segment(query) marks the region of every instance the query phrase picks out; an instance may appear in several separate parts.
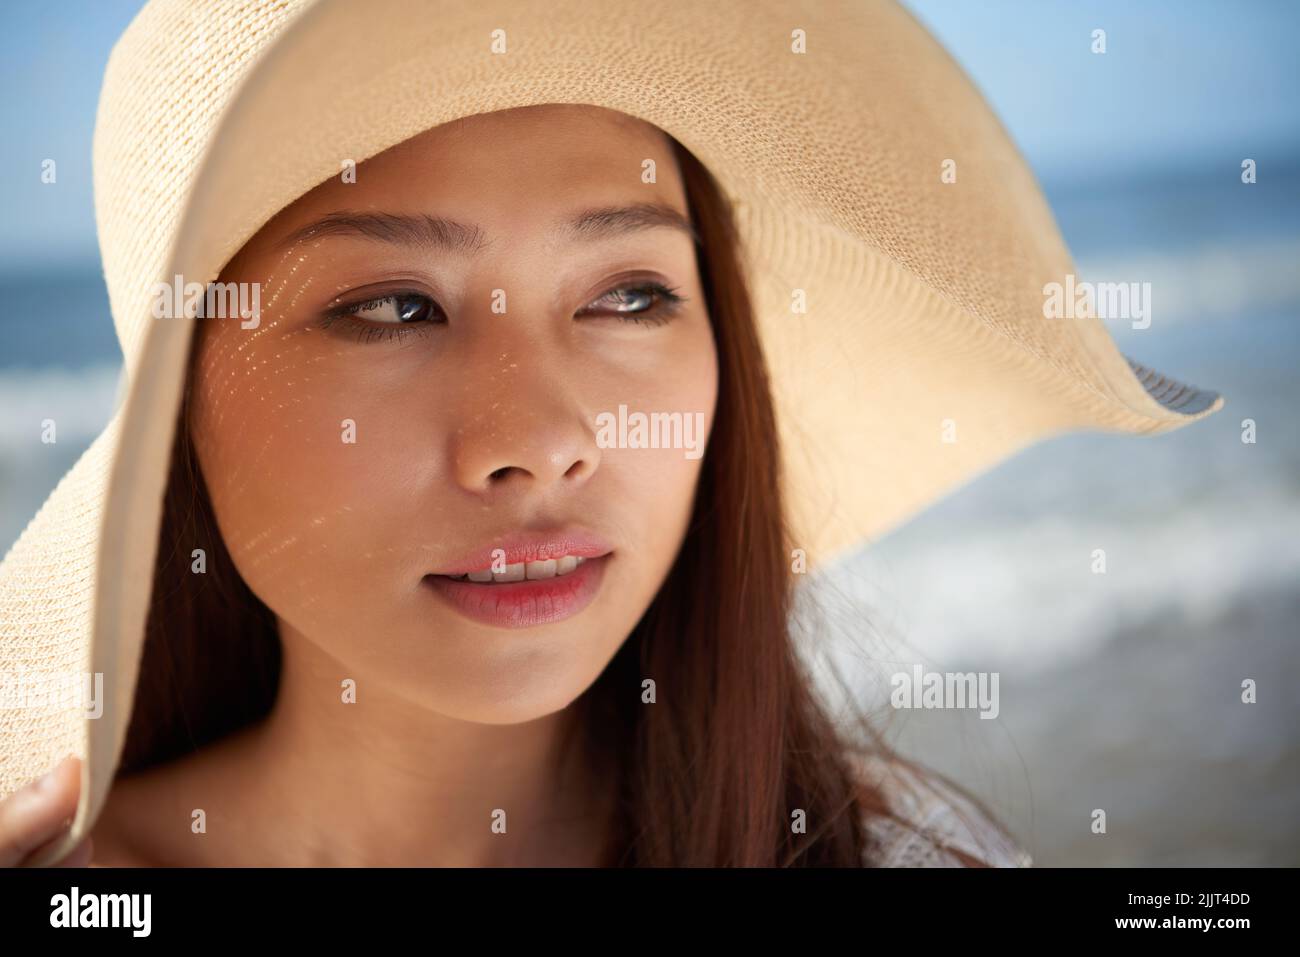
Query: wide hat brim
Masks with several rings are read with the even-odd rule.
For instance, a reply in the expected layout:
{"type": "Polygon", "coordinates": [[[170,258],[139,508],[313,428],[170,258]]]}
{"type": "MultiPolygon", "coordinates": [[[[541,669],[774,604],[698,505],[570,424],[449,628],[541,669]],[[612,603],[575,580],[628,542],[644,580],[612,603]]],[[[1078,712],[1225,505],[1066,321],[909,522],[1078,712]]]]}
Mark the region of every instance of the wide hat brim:
{"type": "Polygon", "coordinates": [[[0,662],[8,671],[103,673],[103,713],[92,720],[81,709],[1,711],[0,797],[72,752],[84,757],[81,801],[71,831],[44,855],[53,861],[81,840],[99,816],[120,759],[136,686],[168,461],[193,324],[150,318],[149,289],[176,275],[206,283],[277,210],[341,170],[440,123],[479,113],[543,103],[583,103],[616,109],[654,124],[684,144],[712,171],[735,208],[745,267],[775,394],[794,539],[815,565],[898,525],[922,507],[1029,443],[1073,429],[1159,434],[1217,411],[1223,400],[1139,366],[1120,353],[1100,319],[1044,319],[1044,287],[1074,274],[1072,261],[1033,175],[980,95],[943,49],[909,14],[892,2],[610,2],[485,0],[469,5],[420,0],[218,3],[154,0],[138,15],[110,57],[95,134],[96,212],[111,304],[125,359],[124,396],[108,427],[56,489],[0,566],[0,662]]]}

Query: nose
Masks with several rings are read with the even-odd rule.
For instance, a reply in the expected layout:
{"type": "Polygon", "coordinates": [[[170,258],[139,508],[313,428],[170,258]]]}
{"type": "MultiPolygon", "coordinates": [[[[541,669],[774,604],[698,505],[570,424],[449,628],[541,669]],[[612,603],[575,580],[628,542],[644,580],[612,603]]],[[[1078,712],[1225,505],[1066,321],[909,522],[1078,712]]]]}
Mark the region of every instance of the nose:
{"type": "Polygon", "coordinates": [[[594,432],[572,397],[561,387],[557,389],[558,377],[547,378],[518,375],[511,378],[508,389],[502,389],[464,418],[452,437],[452,463],[456,482],[465,490],[480,497],[498,497],[508,492],[519,495],[537,495],[581,487],[599,467],[600,451],[594,432]]]}

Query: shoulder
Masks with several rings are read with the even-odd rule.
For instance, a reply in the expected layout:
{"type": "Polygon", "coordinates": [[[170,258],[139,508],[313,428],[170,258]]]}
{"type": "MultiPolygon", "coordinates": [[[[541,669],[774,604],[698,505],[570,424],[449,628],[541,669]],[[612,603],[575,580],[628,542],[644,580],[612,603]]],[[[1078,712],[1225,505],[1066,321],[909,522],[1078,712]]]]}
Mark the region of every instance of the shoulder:
{"type": "Polygon", "coordinates": [[[118,778],[111,785],[103,806],[90,832],[94,847],[91,867],[142,867],[155,866],[160,863],[146,847],[150,843],[148,822],[155,812],[156,803],[148,787],[142,781],[118,778]]]}
{"type": "Polygon", "coordinates": [[[194,754],[118,777],[113,781],[103,807],[92,828],[94,865],[110,867],[142,867],[201,866],[207,863],[202,857],[203,844],[191,839],[192,809],[209,805],[218,796],[210,789],[205,799],[199,799],[195,771],[200,762],[194,754]]]}
{"type": "Polygon", "coordinates": [[[196,840],[193,824],[198,810],[207,817],[239,820],[238,795],[242,791],[240,769],[230,758],[234,739],[226,739],[143,770],[120,775],[113,781],[101,812],[92,827],[95,865],[108,867],[211,866],[209,841],[196,840]]]}
{"type": "Polygon", "coordinates": [[[933,773],[921,773],[904,762],[886,756],[854,754],[851,759],[864,784],[879,793],[888,806],[888,814],[868,814],[863,821],[871,846],[867,852],[872,866],[897,867],[1032,867],[1032,858],[1003,827],[961,791],[933,773]]]}

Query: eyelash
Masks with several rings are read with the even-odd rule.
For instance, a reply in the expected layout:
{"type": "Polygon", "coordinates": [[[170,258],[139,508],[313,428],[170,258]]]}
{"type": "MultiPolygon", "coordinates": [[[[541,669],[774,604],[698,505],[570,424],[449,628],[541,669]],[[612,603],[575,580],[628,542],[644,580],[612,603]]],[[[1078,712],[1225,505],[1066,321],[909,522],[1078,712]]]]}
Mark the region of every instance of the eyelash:
{"type": "MultiPolygon", "coordinates": [[[[360,342],[400,339],[411,333],[427,334],[429,325],[438,323],[427,318],[403,324],[376,324],[352,317],[360,310],[371,308],[402,298],[422,298],[441,314],[441,308],[429,297],[417,291],[396,290],[376,297],[345,303],[331,308],[321,317],[320,328],[328,329],[343,321],[347,328],[339,330],[360,342]]],[[[620,313],[615,310],[610,315],[623,321],[651,326],[664,325],[673,318],[687,300],[679,294],[679,289],[654,281],[621,285],[611,288],[594,301],[599,302],[617,293],[652,294],[659,300],[649,308],[636,313],[620,313]]]]}

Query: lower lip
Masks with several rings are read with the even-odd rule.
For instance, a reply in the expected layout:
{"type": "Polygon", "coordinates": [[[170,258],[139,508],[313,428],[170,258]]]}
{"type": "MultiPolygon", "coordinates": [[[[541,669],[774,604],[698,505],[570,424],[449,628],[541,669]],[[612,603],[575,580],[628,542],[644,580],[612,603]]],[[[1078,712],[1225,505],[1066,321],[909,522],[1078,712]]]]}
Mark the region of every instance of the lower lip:
{"type": "Polygon", "coordinates": [[[480,623],[503,628],[526,628],[565,620],[577,615],[589,605],[598,592],[608,562],[612,555],[586,559],[571,573],[553,578],[505,583],[478,583],[433,575],[424,577],[424,582],[466,617],[480,623]]]}

